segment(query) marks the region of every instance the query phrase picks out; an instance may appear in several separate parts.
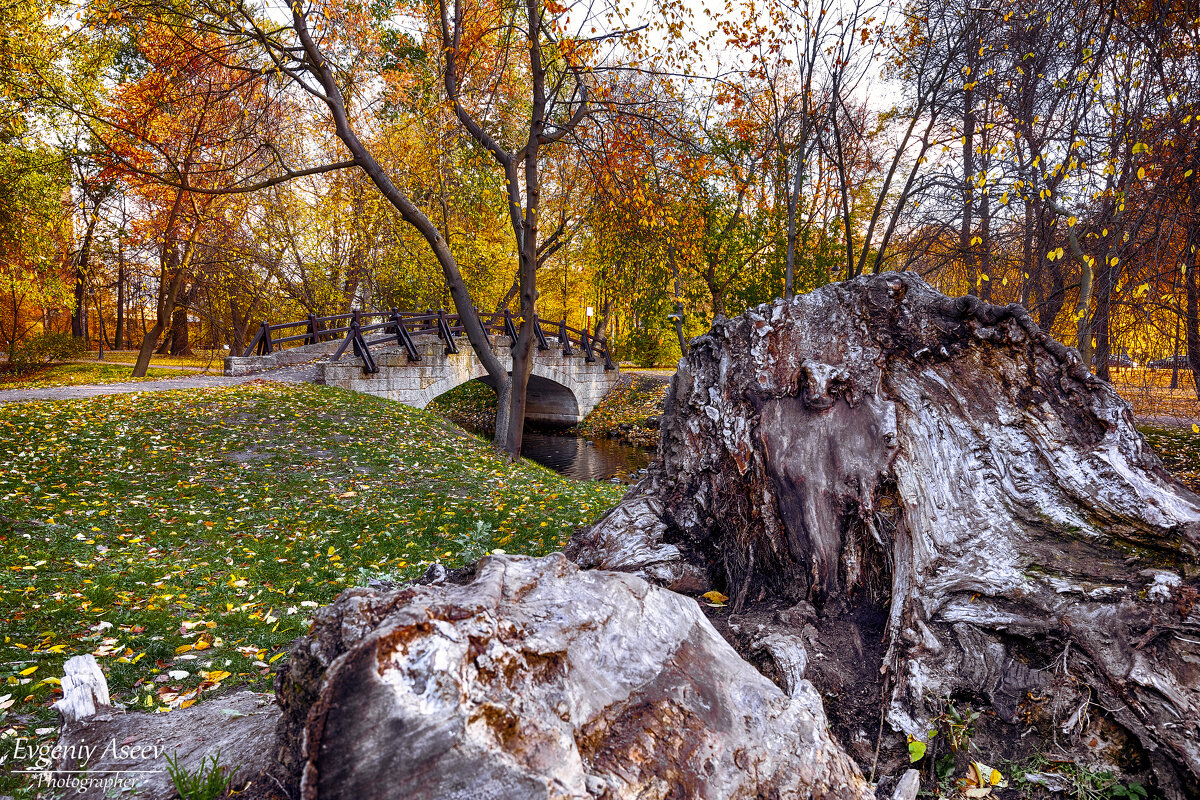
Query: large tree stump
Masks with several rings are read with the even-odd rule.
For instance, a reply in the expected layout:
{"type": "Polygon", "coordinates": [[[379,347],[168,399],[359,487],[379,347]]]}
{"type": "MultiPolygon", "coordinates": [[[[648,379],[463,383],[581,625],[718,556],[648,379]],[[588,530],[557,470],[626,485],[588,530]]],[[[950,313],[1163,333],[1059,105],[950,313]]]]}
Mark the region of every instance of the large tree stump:
{"type": "Polygon", "coordinates": [[[806,680],[795,680],[787,694],[744,662],[708,622],[695,601],[622,573],[579,570],[559,553],[542,559],[511,556],[483,558],[462,584],[415,585],[393,590],[351,589],[317,613],[311,634],[297,641],[276,685],[283,711],[278,733],[279,757],[289,797],[303,799],[520,800],[643,800],[672,798],[868,800],[872,793],[853,762],[829,735],[818,695],[806,680]]]}
{"type": "Polygon", "coordinates": [[[1019,306],[995,307],[972,297],[950,299],[908,273],[863,277],[722,320],[690,346],[665,401],[660,463],[614,512],[572,540],[567,554],[582,565],[630,570],[671,586],[695,583],[698,572],[731,596],[735,612],[801,603],[819,645],[851,633],[850,655],[812,679],[827,695],[854,691],[854,682],[877,682],[891,728],[923,738],[942,698],[981,697],[1003,720],[1031,725],[1038,734],[1067,741],[1099,717],[1112,721],[1140,745],[1168,794],[1195,793],[1200,777],[1200,607],[1197,603],[1200,499],[1168,476],[1134,427],[1130,410],[1108,384],[1091,376],[1075,352],[1046,335],[1019,306]]]}

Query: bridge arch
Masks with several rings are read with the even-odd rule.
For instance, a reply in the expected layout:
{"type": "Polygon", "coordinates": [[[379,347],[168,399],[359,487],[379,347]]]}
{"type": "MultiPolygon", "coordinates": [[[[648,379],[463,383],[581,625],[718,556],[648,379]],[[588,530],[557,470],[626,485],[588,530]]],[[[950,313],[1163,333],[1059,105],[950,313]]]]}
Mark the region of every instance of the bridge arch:
{"type": "MultiPolygon", "coordinates": [[[[541,374],[552,370],[540,370],[535,367],[528,382],[526,404],[526,422],[555,427],[567,427],[578,423],[586,414],[581,413],[579,401],[572,389],[561,379],[541,374]]],[[[476,380],[490,387],[494,392],[497,388],[493,378],[485,373],[476,380]]]]}

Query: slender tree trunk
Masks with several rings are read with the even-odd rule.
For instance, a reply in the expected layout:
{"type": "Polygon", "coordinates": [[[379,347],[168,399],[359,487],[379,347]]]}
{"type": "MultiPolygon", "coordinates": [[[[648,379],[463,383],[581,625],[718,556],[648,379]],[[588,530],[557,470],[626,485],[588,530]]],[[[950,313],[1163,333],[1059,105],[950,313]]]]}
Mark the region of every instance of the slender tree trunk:
{"type": "Polygon", "coordinates": [[[126,280],[123,244],[119,239],[118,244],[118,268],[116,292],[116,319],[114,335],[115,349],[123,349],[126,336],[125,303],[125,286],[126,280]]]}
{"type": "Polygon", "coordinates": [[[114,349],[112,344],[108,337],[104,317],[101,292],[97,291],[95,298],[95,307],[98,331],[98,343],[103,343],[103,346],[114,349]]]}
{"type": "MultiPolygon", "coordinates": [[[[806,151],[806,137],[802,137],[799,146],[799,152],[792,187],[788,197],[787,245],[784,299],[791,299],[794,295],[794,269],[796,254],[797,228],[798,198],[803,190],[804,168],[807,156],[806,151]]],[[[686,353],[686,348],[681,346],[681,351],[686,353]]],[[[680,331],[679,335],[682,343],[682,335],[680,331]]]]}
{"type": "MultiPolygon", "coordinates": [[[[1198,399],[1200,399],[1200,315],[1200,277],[1196,276],[1200,268],[1200,254],[1192,253],[1192,263],[1186,267],[1186,289],[1187,303],[1186,330],[1187,354],[1198,399]]],[[[1193,249],[1200,243],[1200,235],[1194,233],[1189,238],[1189,243],[1193,249]]]]}
{"type": "Polygon", "coordinates": [[[982,299],[988,302],[992,301],[991,249],[990,230],[990,197],[985,191],[980,198],[980,276],[981,282],[980,291],[982,299]]]}
{"type": "Polygon", "coordinates": [[[149,367],[150,361],[157,343],[170,322],[176,301],[190,266],[192,256],[200,231],[200,224],[198,220],[185,246],[183,257],[173,256],[174,248],[168,249],[163,258],[155,321],[143,338],[133,372],[133,377],[144,377],[149,367]],[[175,260],[178,264],[172,265],[175,260]]]}
{"type": "Polygon", "coordinates": [[[97,220],[93,218],[88,224],[76,260],[74,294],[74,307],[71,319],[72,337],[89,340],[87,302],[86,291],[91,249],[97,220]]]}
{"type": "MultiPolygon", "coordinates": [[[[684,334],[684,308],[681,296],[680,276],[673,243],[668,243],[668,257],[673,279],[673,295],[674,303],[672,319],[680,349],[681,355],[686,355],[688,348],[688,344],[684,334]]],[[[791,298],[789,283],[788,290],[785,296],[791,298]]]]}
{"type": "Polygon", "coordinates": [[[1111,380],[1109,360],[1111,353],[1111,338],[1110,340],[1112,294],[1116,277],[1117,268],[1107,265],[1100,270],[1096,310],[1092,326],[1095,341],[1096,375],[1105,380],[1111,380]]]}
{"type": "Polygon", "coordinates": [[[964,134],[962,142],[963,176],[963,200],[959,247],[966,277],[969,283],[968,294],[977,295],[979,290],[978,277],[975,273],[975,260],[972,255],[971,234],[973,220],[974,140],[975,117],[973,107],[973,90],[966,90],[965,94],[964,134]]]}
{"type": "Polygon", "coordinates": [[[1036,261],[1033,253],[1034,231],[1033,206],[1027,196],[1024,202],[1025,211],[1023,224],[1022,261],[1023,268],[1022,283],[1021,304],[1028,310],[1032,311],[1034,305],[1035,293],[1033,289],[1041,287],[1040,276],[1040,258],[1036,261]]]}
{"type": "Polygon", "coordinates": [[[1085,365],[1090,366],[1093,353],[1093,344],[1089,310],[1093,285],[1093,278],[1092,269],[1085,263],[1081,263],[1081,270],[1080,293],[1075,312],[1077,322],[1076,329],[1076,346],[1079,351],[1085,365]]]}
{"type": "MultiPolygon", "coordinates": [[[[1178,357],[1179,353],[1181,320],[1182,316],[1176,307],[1176,321],[1173,339],[1172,372],[1172,376],[1169,389],[1174,390],[1178,388],[1179,361],[1178,357]]],[[[1175,299],[1178,286],[1178,272],[1173,282],[1173,286],[1172,297],[1175,299]]]]}

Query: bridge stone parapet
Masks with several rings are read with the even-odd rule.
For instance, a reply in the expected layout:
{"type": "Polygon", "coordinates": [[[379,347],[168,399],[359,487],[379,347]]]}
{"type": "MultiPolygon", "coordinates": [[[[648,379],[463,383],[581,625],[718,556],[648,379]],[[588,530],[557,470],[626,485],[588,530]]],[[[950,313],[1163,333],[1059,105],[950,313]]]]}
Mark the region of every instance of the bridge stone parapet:
{"type": "MultiPolygon", "coordinates": [[[[339,361],[328,360],[342,343],[337,341],[280,350],[269,355],[225,358],[225,374],[242,375],[270,368],[318,360],[315,365],[318,383],[382,397],[422,409],[436,397],[468,381],[477,379],[490,385],[492,381],[464,338],[459,341],[459,353],[446,353],[445,342],[433,336],[422,335],[412,338],[420,360],[410,361],[407,353],[390,337],[368,341],[377,372],[365,372],[363,360],[347,351],[339,361]]],[[[527,394],[526,419],[535,423],[567,426],[579,423],[621,379],[619,369],[606,369],[601,357],[589,363],[577,345],[572,355],[565,355],[560,347],[536,351],[527,394]]],[[[492,335],[492,349],[505,367],[511,369],[511,346],[507,336],[492,335]]]]}
{"type": "Polygon", "coordinates": [[[287,366],[309,363],[316,359],[331,358],[342,343],[341,339],[275,351],[268,355],[236,356],[227,356],[224,360],[224,374],[228,376],[242,376],[287,366]]]}

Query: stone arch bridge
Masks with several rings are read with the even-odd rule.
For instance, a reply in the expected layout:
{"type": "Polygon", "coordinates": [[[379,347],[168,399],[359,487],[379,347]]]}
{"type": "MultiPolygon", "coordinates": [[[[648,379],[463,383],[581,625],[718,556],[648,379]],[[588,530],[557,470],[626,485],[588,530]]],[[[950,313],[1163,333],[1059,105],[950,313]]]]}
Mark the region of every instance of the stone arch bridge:
{"type": "MultiPolygon", "coordinates": [[[[421,409],[439,395],[473,379],[493,384],[465,337],[458,315],[441,312],[355,312],[274,325],[263,323],[244,355],[225,358],[225,375],[243,375],[289,365],[315,362],[317,383],[380,396],[421,409]]],[[[586,331],[538,320],[536,325],[537,349],[528,388],[526,418],[533,423],[568,426],[580,422],[621,379],[604,339],[592,338],[586,331]]],[[[509,311],[479,316],[499,360],[511,369],[511,347],[517,332],[509,311]]]]}

